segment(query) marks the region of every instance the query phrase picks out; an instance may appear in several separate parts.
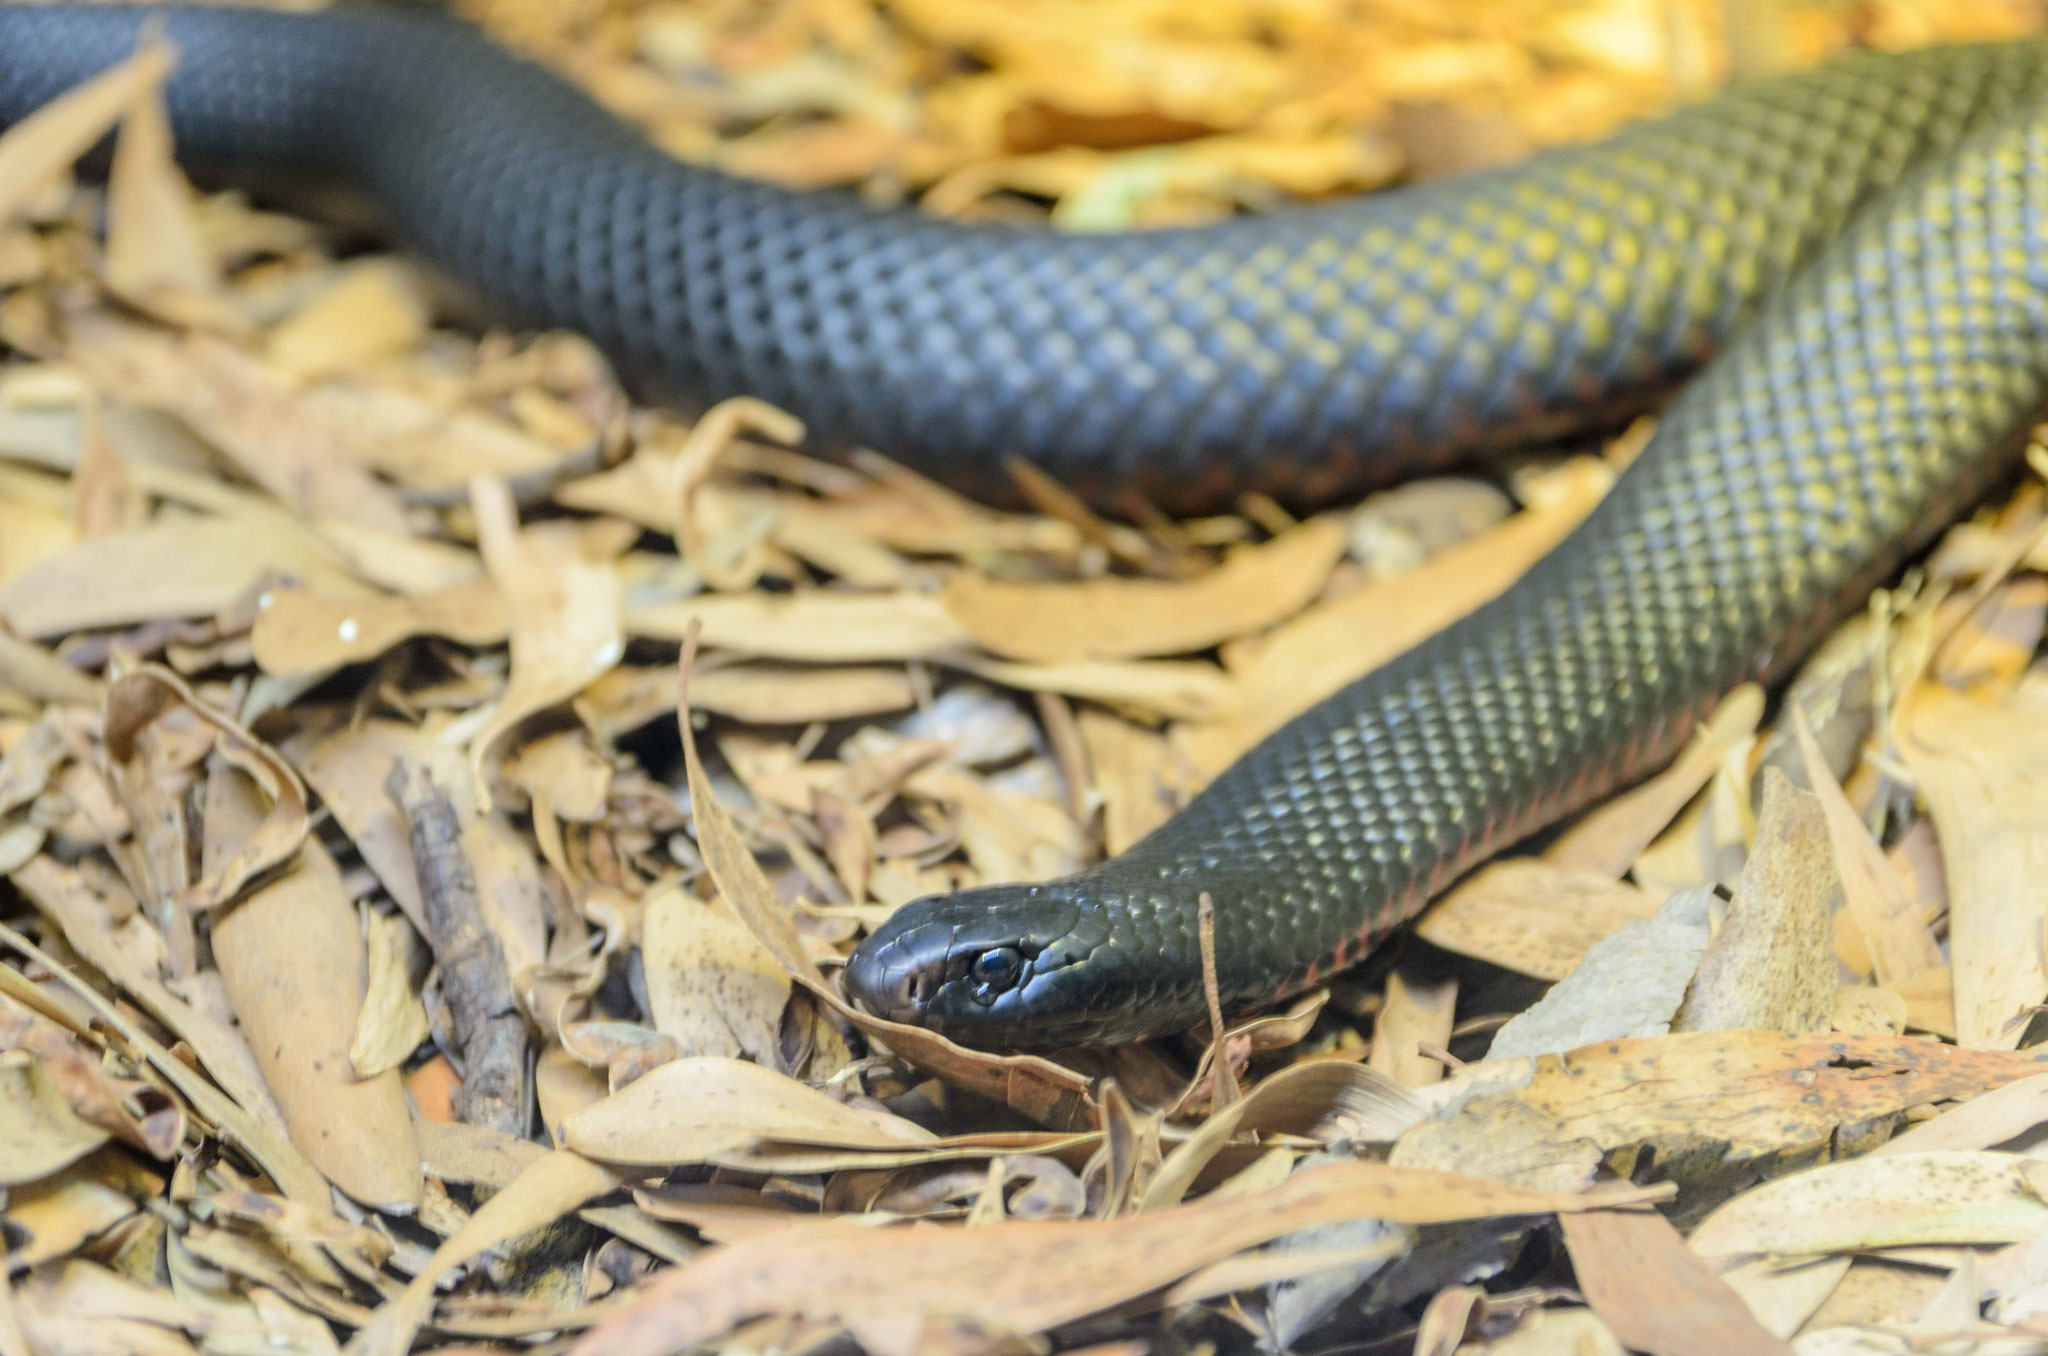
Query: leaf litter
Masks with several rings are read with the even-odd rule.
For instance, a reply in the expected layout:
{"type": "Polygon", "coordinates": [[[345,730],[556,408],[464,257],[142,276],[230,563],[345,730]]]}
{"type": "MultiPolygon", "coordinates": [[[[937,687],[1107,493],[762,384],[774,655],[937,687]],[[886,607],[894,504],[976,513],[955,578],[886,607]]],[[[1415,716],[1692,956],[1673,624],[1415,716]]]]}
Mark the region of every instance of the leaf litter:
{"type": "MultiPolygon", "coordinates": [[[[876,456],[816,462],[783,411],[735,400],[691,423],[630,402],[584,340],[464,330],[417,267],[232,195],[198,195],[175,167],[157,92],[177,53],[153,44],[0,138],[0,1352],[807,1350],[842,1333],[872,1352],[1268,1347],[1300,1351],[2040,1351],[2048,1345],[2048,1221],[2037,1162],[2048,1113],[2048,918],[2038,781],[2048,493],[2031,477],[1950,533],[1915,576],[1825,646],[1781,701],[1738,691],[1667,770],[1457,885],[1381,957],[1284,1010],[1130,1049],[991,1055],[851,1009],[835,972],[860,932],[918,894],[1061,873],[1131,844],[1277,723],[1495,595],[1593,506],[1648,428],[1577,455],[1414,484],[1299,522],[1255,495],[1210,519],[1102,518],[1031,467],[1013,468],[1027,512],[992,510],[876,456]],[[110,185],[74,184],[72,162],[118,128],[110,185]]],[[[467,0],[471,17],[575,76],[685,159],[963,217],[1092,229],[1184,223],[1496,161],[1588,135],[1734,76],[1817,60],[1841,46],[2015,35],[2042,23],[2028,1],[1809,3],[1074,4],[467,0]]]]}

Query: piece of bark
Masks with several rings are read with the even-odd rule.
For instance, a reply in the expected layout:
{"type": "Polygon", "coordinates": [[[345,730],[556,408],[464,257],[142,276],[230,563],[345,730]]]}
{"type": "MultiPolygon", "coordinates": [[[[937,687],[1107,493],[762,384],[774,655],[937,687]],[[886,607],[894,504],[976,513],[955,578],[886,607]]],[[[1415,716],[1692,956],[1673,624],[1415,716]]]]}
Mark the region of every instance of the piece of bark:
{"type": "Polygon", "coordinates": [[[460,823],[450,800],[421,765],[401,757],[394,764],[385,786],[407,823],[429,933],[462,1060],[464,1080],[456,1101],[456,1114],[465,1122],[523,1137],[528,1119],[526,1076],[527,1029],[516,1005],[502,948],[483,920],[473,872],[462,847],[460,823]]]}
{"type": "Polygon", "coordinates": [[[1672,1021],[1674,1031],[1711,1031],[1751,1028],[1796,1033],[1829,1030],[1833,1020],[1838,967],[1831,948],[1833,911],[1842,889],[1820,803],[1812,793],[1795,789],[1779,770],[1767,768],[1755,844],[1735,886],[1726,920],[1707,946],[1689,995],[1672,1021]]]}

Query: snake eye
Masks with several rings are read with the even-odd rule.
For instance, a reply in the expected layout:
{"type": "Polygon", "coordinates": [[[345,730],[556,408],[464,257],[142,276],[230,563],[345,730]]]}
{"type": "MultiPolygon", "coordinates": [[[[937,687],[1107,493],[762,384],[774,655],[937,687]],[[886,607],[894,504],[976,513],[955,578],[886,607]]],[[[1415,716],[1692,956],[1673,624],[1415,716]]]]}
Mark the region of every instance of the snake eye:
{"type": "Polygon", "coordinates": [[[996,996],[1014,987],[1022,975],[1025,960],[1019,950],[1013,947],[1003,946],[983,951],[974,958],[969,969],[969,976],[975,986],[975,999],[985,1004],[993,1002],[996,996]]]}

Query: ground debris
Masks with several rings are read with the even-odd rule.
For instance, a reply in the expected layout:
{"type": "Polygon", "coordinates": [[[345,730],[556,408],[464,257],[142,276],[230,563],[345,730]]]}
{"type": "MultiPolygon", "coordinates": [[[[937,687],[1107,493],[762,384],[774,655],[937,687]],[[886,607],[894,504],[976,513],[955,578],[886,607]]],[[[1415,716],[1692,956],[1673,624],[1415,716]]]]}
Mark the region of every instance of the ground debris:
{"type": "MultiPolygon", "coordinates": [[[[470,330],[422,269],[330,228],[194,189],[174,165],[158,91],[177,54],[155,44],[0,138],[0,1247],[0,1352],[760,1351],[852,1340],[879,1353],[1346,1347],[1436,1352],[2041,1350],[2048,1299],[2048,1214],[2037,1154],[2048,1103],[2042,632],[2048,628],[2048,494],[2032,479],[1949,534],[1912,581],[1841,632],[1782,702],[1738,689],[1666,770],[1452,888],[1387,955],[1271,1012],[1127,1049],[991,1055],[853,1008],[836,974],[856,939],[912,898],[987,882],[1051,878],[1133,843],[1283,720],[1494,597],[1594,507],[1643,435],[1470,479],[1429,479],[1300,522],[1262,496],[1187,522],[1137,502],[1106,518],[1031,466],[1011,468],[1025,511],[993,510],[875,455],[813,460],[794,418],[752,399],[683,417],[633,403],[585,339],[470,330]],[[112,182],[74,185],[72,162],[112,131],[112,182]]],[[[1723,81],[1865,46],[2004,36],[2044,27],[2038,0],[1513,0],[1162,4],[1147,0],[462,0],[454,7],[569,73],[685,159],[969,219],[1082,229],[1180,224],[1490,163],[1589,135],[1723,81]]]]}

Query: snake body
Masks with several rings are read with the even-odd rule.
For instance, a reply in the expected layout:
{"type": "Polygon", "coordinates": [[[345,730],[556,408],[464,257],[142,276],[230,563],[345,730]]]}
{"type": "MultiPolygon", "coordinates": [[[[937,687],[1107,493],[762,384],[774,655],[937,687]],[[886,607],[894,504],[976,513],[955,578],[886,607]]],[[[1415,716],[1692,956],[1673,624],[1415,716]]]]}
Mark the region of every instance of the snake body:
{"type": "MultiPolygon", "coordinates": [[[[1082,236],[944,221],[736,179],[672,161],[565,82],[454,24],[368,9],[297,15],[171,6],[165,28],[180,56],[167,92],[181,157],[215,176],[280,169],[355,185],[381,201],[400,237],[530,323],[586,332],[641,389],[694,403],[747,392],[795,410],[823,442],[872,445],[956,482],[987,484],[1014,455],[1099,498],[1125,485],[1177,505],[1256,485],[1311,498],[1502,446],[1612,425],[1706,362],[1592,517],[1503,597],[1286,724],[1126,854],[1060,882],[989,887],[908,904],[859,947],[846,972],[849,990],[876,1010],[993,1046],[1117,1041],[1183,1029],[1204,1020],[1198,901],[1212,899],[1218,996],[1233,1011],[1292,992],[1353,961],[1471,864],[1657,766],[1734,684],[1773,677],[2012,465],[2048,392],[2048,44],[2032,41],[1849,58],[1508,168],[1317,207],[1177,231],[1082,236]]],[[[132,51],[142,15],[120,6],[0,6],[0,126],[132,51]]]]}

